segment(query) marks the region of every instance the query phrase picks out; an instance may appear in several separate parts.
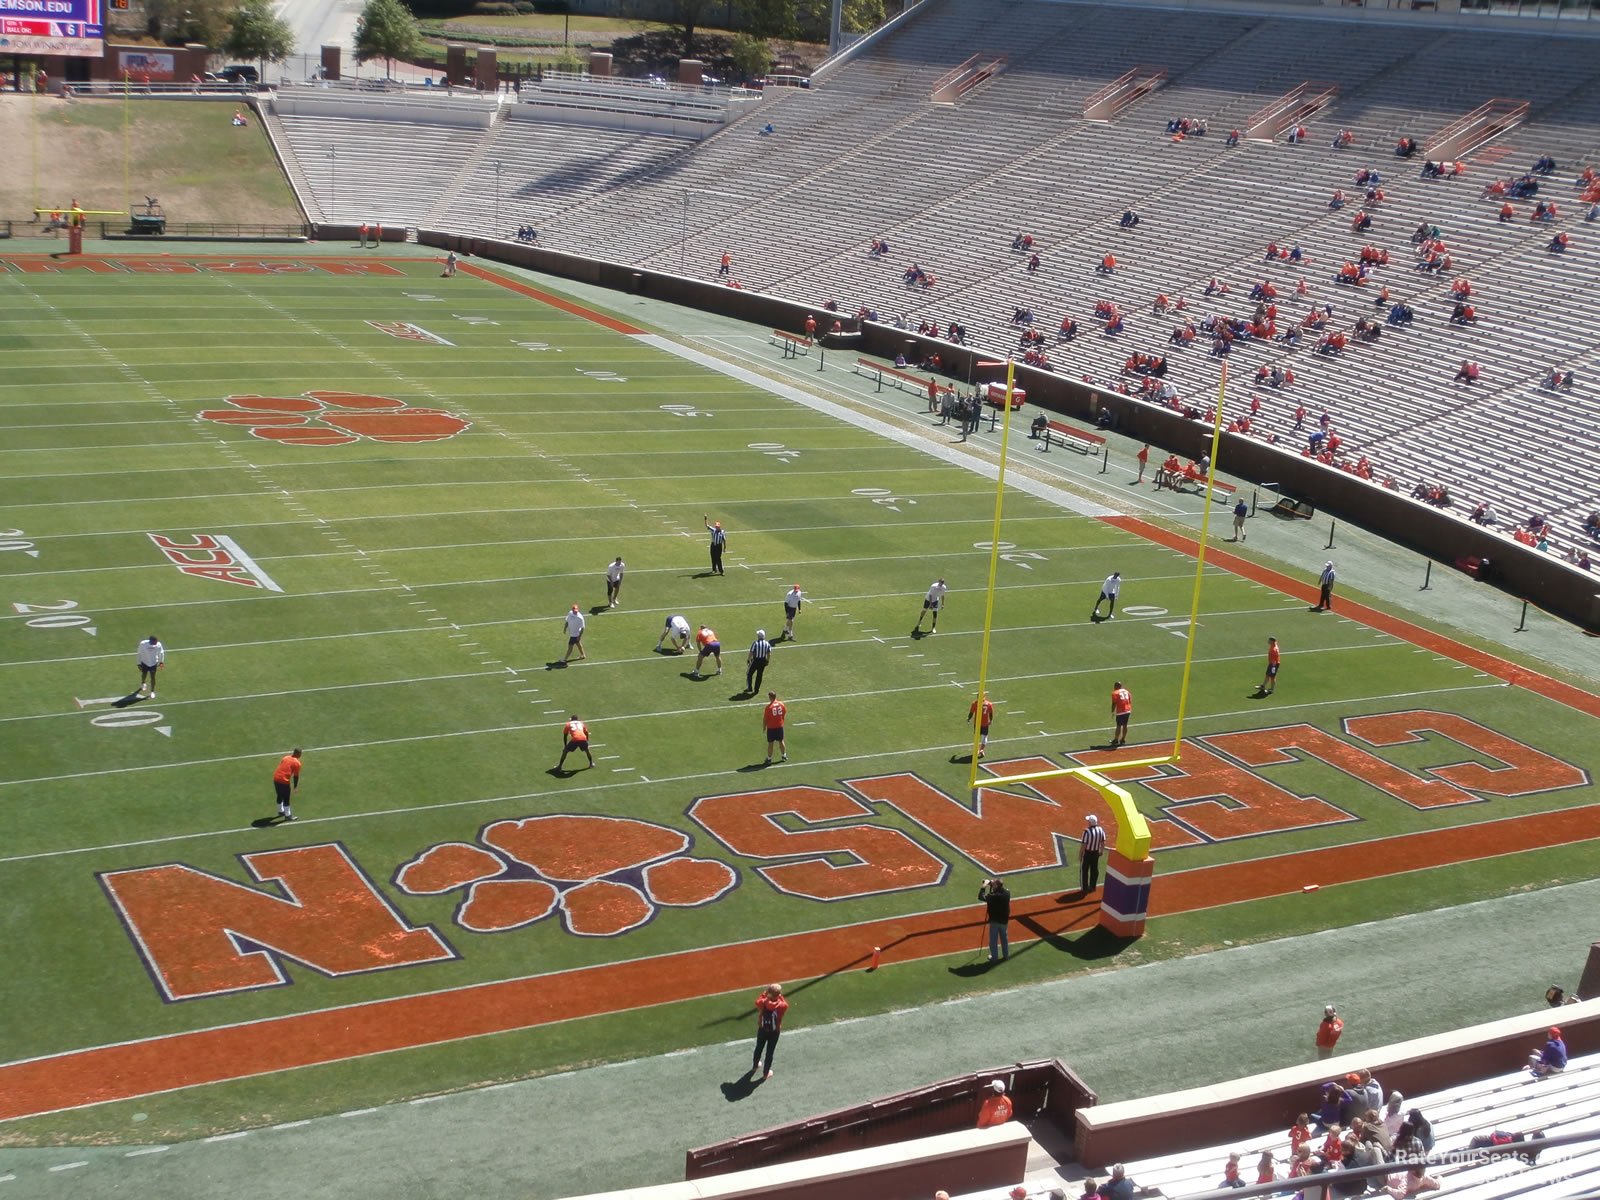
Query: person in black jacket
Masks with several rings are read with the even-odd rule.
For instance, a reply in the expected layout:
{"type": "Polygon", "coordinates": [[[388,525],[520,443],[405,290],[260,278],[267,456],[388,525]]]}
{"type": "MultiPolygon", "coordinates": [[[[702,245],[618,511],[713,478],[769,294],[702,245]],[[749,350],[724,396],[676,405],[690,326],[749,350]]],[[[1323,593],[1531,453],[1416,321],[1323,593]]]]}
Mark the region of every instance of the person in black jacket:
{"type": "Polygon", "coordinates": [[[977,898],[986,905],[989,939],[989,962],[993,963],[1009,956],[1008,926],[1010,917],[1011,895],[1000,878],[992,878],[985,881],[977,898]]]}

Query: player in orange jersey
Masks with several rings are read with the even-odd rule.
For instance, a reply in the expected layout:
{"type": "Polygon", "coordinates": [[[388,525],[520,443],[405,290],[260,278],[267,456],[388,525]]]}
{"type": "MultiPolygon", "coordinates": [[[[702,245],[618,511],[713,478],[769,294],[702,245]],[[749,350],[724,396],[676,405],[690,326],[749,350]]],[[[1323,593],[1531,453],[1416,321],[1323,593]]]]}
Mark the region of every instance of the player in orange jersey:
{"type": "MultiPolygon", "coordinates": [[[[994,716],[995,707],[993,701],[984,696],[982,703],[982,716],[979,722],[980,742],[977,756],[981,760],[985,755],[989,733],[994,716]]],[[[968,724],[972,723],[979,711],[979,700],[975,698],[969,709],[968,724]]]]}
{"type": "Polygon", "coordinates": [[[585,754],[589,765],[592,769],[595,764],[589,745],[589,735],[586,725],[576,714],[572,714],[570,720],[563,725],[564,748],[554,770],[559,772],[563,767],[566,758],[569,753],[580,751],[585,754]]]}
{"type": "Polygon", "coordinates": [[[274,772],[273,779],[279,816],[287,823],[295,820],[291,808],[292,797],[297,792],[300,779],[302,750],[297,747],[281,759],[274,772]]]}
{"type": "Polygon", "coordinates": [[[695,678],[701,676],[701,667],[708,655],[714,658],[717,666],[715,674],[719,676],[722,672],[721,645],[716,633],[707,626],[701,625],[696,635],[696,641],[699,648],[697,658],[692,674],[695,678]]]}
{"type": "Polygon", "coordinates": [[[778,745],[781,761],[786,761],[785,721],[786,715],[786,706],[779,700],[776,691],[769,691],[768,696],[769,701],[763,711],[763,723],[767,744],[767,754],[764,765],[771,765],[772,746],[778,745]]]}

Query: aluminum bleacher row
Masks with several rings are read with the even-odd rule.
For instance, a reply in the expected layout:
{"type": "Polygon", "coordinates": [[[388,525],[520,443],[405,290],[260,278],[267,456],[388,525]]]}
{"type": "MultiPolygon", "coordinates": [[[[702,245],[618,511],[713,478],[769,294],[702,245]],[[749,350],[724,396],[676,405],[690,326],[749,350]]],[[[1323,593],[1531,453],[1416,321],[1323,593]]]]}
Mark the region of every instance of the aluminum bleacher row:
{"type": "MultiPolygon", "coordinates": [[[[1534,1171],[1506,1159],[1474,1163],[1464,1154],[1472,1137],[1497,1129],[1526,1133],[1542,1130],[1547,1137],[1600,1130],[1600,1055],[1574,1059],[1564,1075],[1538,1081],[1524,1070],[1405,1100],[1404,1109],[1418,1108],[1434,1127],[1434,1154],[1448,1160],[1427,1170],[1451,1196],[1486,1200],[1526,1195],[1552,1198],[1588,1194],[1600,1185],[1600,1143],[1550,1154],[1534,1171]]],[[[1203,1192],[1219,1184],[1229,1152],[1240,1152],[1243,1177],[1254,1183],[1257,1159],[1264,1150],[1273,1153],[1278,1178],[1286,1177],[1289,1159],[1287,1137],[1282,1129],[1245,1136],[1231,1144],[1128,1163],[1127,1174],[1142,1188],[1155,1188],[1168,1198],[1203,1192]]],[[[1285,1116],[1284,1130],[1296,1114],[1285,1116]]]]}
{"type": "MultiPolygon", "coordinates": [[[[1544,512],[1568,540],[1596,503],[1600,440],[1592,436],[1595,368],[1600,365],[1600,294],[1593,285],[1600,224],[1585,222],[1570,181],[1600,153],[1600,58],[1591,39],[1232,12],[1169,11],[1019,0],[931,0],[845,63],[816,73],[813,88],[772,94],[702,141],[544,124],[527,104],[473,141],[365,120],[343,128],[286,117],[290,143],[318,204],[349,218],[365,203],[469,232],[491,232],[497,161],[502,227],[536,224],[541,246],[656,269],[710,276],[727,250],[740,286],[816,303],[967,326],[969,343],[1002,353],[1018,346],[1013,311],[1032,309],[1056,371],[1113,385],[1130,351],[1163,353],[1176,318],[1151,313],[1155,295],[1184,296],[1190,317],[1251,314],[1250,284],[1265,277],[1279,287],[1279,327],[1297,321],[1312,303],[1334,305],[1333,328],[1382,314],[1371,298],[1383,286],[1416,309],[1416,324],[1333,356],[1277,345],[1238,345],[1230,359],[1229,412],[1262,400],[1252,433],[1295,444],[1294,408],[1329,413],[1347,454],[1369,456],[1379,478],[1448,484],[1460,506],[1488,499],[1504,519],[1544,512]],[[1465,155],[1465,178],[1429,179],[1392,151],[1400,135],[1426,139],[1478,105],[1501,96],[1529,103],[1527,121],[1465,155]],[[1224,135],[1274,99],[1313,77],[1338,86],[1301,145],[1252,140],[1228,149],[1224,135]],[[1526,170],[1544,152],[1561,164],[1540,192],[1563,206],[1557,226],[1500,220],[1482,185],[1526,170]],[[1139,63],[1165,67],[1166,84],[1102,123],[1083,119],[1084,98],[1139,63]],[[932,102],[932,82],[975,52],[1006,55],[1006,67],[953,104],[932,102]],[[1422,221],[1440,227],[1454,262],[1446,274],[1415,271],[1410,232],[1422,221]],[[1370,241],[1392,255],[1364,288],[1335,286],[1337,267],[1370,241]],[[1352,176],[1361,166],[1382,170],[1385,195],[1366,234],[1349,227],[1362,195],[1352,176]],[[1471,278],[1478,324],[1450,325],[1451,281],[1471,278]],[[1091,316],[1098,299],[1116,301],[1128,315],[1126,331],[1111,338],[1091,316]],[[1257,366],[1284,362],[1297,378],[1289,389],[1252,388],[1257,366]],[[1169,117],[1205,118],[1211,133],[1175,142],[1164,130],[1169,117]],[[1547,393],[1538,384],[1558,364],[1579,374],[1574,392],[1547,393]],[[1009,247],[1015,232],[1032,234],[1043,262],[1036,273],[1009,247]],[[1266,263],[1266,242],[1301,246],[1309,264],[1266,263]],[[901,273],[914,260],[936,278],[933,287],[906,286],[901,273]],[[324,205],[328,146],[337,142],[337,194],[324,205]],[[1065,314],[1081,323],[1077,339],[1057,344],[1054,331],[1065,314]],[[1452,381],[1465,358],[1483,365],[1477,385],[1452,381]],[[1225,298],[1200,294],[1213,275],[1232,286],[1225,298]],[[1561,256],[1546,249],[1558,228],[1574,242],[1561,256]],[[1092,269],[1108,251],[1119,263],[1109,277],[1092,269]],[[893,247],[881,260],[866,254],[874,236],[893,247]],[[1327,208],[1336,187],[1351,199],[1339,213],[1327,208]],[[1354,147],[1331,148],[1339,129],[1352,130],[1354,147]],[[1142,217],[1137,228],[1118,228],[1125,208],[1142,217]]],[[[1168,381],[1202,411],[1216,394],[1218,367],[1205,338],[1169,353],[1168,381]]]]}

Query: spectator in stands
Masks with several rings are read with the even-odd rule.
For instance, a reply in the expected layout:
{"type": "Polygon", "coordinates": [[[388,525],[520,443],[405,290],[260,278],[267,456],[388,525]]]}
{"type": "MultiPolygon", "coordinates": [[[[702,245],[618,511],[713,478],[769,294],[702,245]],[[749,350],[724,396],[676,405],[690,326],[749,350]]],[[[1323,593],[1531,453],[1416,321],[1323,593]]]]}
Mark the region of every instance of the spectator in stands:
{"type": "Polygon", "coordinates": [[[995,1079],[987,1086],[991,1094],[982,1103],[977,1121],[977,1128],[986,1128],[1006,1123],[1012,1118],[1014,1110],[1013,1101],[1005,1094],[1006,1090],[1003,1080],[995,1079]]]}
{"type": "Polygon", "coordinates": [[[725,277],[729,275],[731,271],[731,254],[725,250],[720,257],[718,274],[725,277]]]}
{"type": "Polygon", "coordinates": [[[1551,1027],[1548,1031],[1547,1039],[1543,1047],[1530,1055],[1529,1068],[1534,1075],[1541,1078],[1561,1073],[1567,1068],[1568,1054],[1561,1030],[1557,1027],[1551,1027]]]}
{"type": "Polygon", "coordinates": [[[1415,139],[1408,136],[1399,139],[1395,152],[1398,157],[1409,158],[1415,154],[1419,148],[1418,144],[1415,139]]]}
{"type": "Polygon", "coordinates": [[[1130,209],[1123,212],[1120,221],[1120,227],[1125,228],[1136,227],[1140,222],[1140,217],[1130,209]]]}
{"type": "Polygon", "coordinates": [[[1274,1182],[1277,1178],[1275,1163],[1271,1150],[1263,1150],[1257,1162],[1257,1172],[1255,1183],[1260,1184],[1274,1182]]]}
{"type": "Polygon", "coordinates": [[[1238,146],[1241,138],[1241,132],[1236,128],[1230,130],[1225,141],[1225,146],[1229,148],[1233,148],[1238,146]]]}
{"type": "Polygon", "coordinates": [[[1481,366],[1473,360],[1464,360],[1453,380],[1470,384],[1477,382],[1481,376],[1481,366]]]}
{"type": "MultiPolygon", "coordinates": [[[[1527,1143],[1543,1141],[1545,1136],[1541,1130],[1528,1134],[1496,1129],[1489,1133],[1472,1136],[1468,1144],[1468,1149],[1477,1150],[1486,1150],[1511,1145],[1522,1145],[1527,1143]]],[[[1535,1146],[1511,1155],[1530,1165],[1536,1163],[1542,1148],[1535,1146]]]]}
{"type": "Polygon", "coordinates": [[[1469,325],[1476,322],[1476,311],[1473,305],[1463,302],[1457,302],[1454,307],[1449,322],[1459,325],[1469,325]]]}
{"type": "Polygon", "coordinates": [[[1289,130],[1287,141],[1289,145],[1297,144],[1305,139],[1308,135],[1307,129],[1301,125],[1296,125],[1289,130]]]}
{"type": "Polygon", "coordinates": [[[1228,294],[1231,290],[1230,286],[1223,282],[1217,277],[1213,276],[1208,282],[1204,290],[1204,294],[1208,296],[1213,295],[1223,295],[1228,294]]]}
{"type": "MultiPolygon", "coordinates": [[[[1380,1148],[1374,1142],[1358,1137],[1353,1133],[1341,1143],[1341,1163],[1344,1170],[1351,1171],[1380,1165],[1385,1161],[1380,1148]]],[[[1334,1194],[1338,1196],[1358,1196],[1367,1190],[1369,1183],[1367,1178],[1346,1181],[1342,1186],[1336,1184],[1334,1194]]]]}
{"type": "Polygon", "coordinates": [[[1112,1166],[1110,1178],[1098,1188],[1098,1195],[1104,1200],[1132,1200],[1136,1192],[1135,1184],[1126,1177],[1124,1164],[1119,1163],[1112,1166]]]}
{"type": "Polygon", "coordinates": [[[1543,154],[1535,163],[1531,169],[1532,173],[1542,175],[1549,175],[1557,172],[1557,164],[1553,157],[1543,154]]]}
{"type": "Polygon", "coordinates": [[[1372,219],[1369,213],[1362,211],[1353,218],[1351,225],[1351,229],[1356,232],[1366,232],[1372,228],[1372,219]]]}
{"type": "Polygon", "coordinates": [[[1100,264],[1095,268],[1097,273],[1107,275],[1113,274],[1116,268],[1117,262],[1113,254],[1108,252],[1103,257],[1100,264]]]}
{"type": "Polygon", "coordinates": [[[1482,501],[1474,509],[1470,515],[1470,519],[1475,523],[1485,527],[1493,527],[1496,523],[1496,517],[1487,501],[1482,501]]]}
{"type": "Polygon", "coordinates": [[[1069,316],[1063,316],[1058,331],[1058,339],[1069,341],[1074,338],[1077,331],[1077,323],[1069,316]]]}
{"type": "Polygon", "coordinates": [[[1243,1188],[1247,1185],[1241,1174],[1240,1156],[1239,1152],[1230,1152],[1225,1164],[1223,1180],[1216,1187],[1221,1188],[1243,1188]]]}
{"type": "Polygon", "coordinates": [[[1341,129],[1332,140],[1331,147],[1336,150],[1341,149],[1348,148],[1353,145],[1355,140],[1353,132],[1348,129],[1341,129]]]}
{"type": "Polygon", "coordinates": [[[1569,244],[1569,235],[1564,231],[1557,233],[1552,239],[1548,246],[1549,251],[1553,253],[1561,253],[1565,251],[1569,244]]]}
{"type": "Polygon", "coordinates": [[[1028,273],[1035,273],[1039,268],[1041,264],[1041,256],[1037,253],[1033,253],[1028,261],[1027,267],[1028,273]]]}
{"type": "MultiPolygon", "coordinates": [[[[1422,1147],[1424,1153],[1429,1153],[1433,1150],[1435,1142],[1433,1130],[1431,1124],[1417,1107],[1407,1111],[1405,1124],[1402,1128],[1422,1147]]],[[[1398,1141],[1406,1141],[1403,1135],[1398,1141]]]]}

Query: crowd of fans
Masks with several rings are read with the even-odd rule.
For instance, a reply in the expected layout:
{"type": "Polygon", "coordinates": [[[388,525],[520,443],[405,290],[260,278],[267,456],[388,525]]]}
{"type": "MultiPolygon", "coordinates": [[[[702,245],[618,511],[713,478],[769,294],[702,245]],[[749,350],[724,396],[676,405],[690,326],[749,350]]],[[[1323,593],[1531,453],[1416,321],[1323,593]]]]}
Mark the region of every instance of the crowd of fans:
{"type": "MultiPolygon", "coordinates": [[[[1214,357],[1227,358],[1240,348],[1272,343],[1292,354],[1304,341],[1314,354],[1337,357],[1418,324],[1417,308],[1379,280],[1393,264],[1392,250],[1370,239],[1331,274],[1335,286],[1371,290],[1376,316],[1343,317],[1331,302],[1312,302],[1299,320],[1280,314],[1279,301],[1291,286],[1296,299],[1311,299],[1312,287],[1303,276],[1290,286],[1264,276],[1252,281],[1247,297],[1256,303],[1248,318],[1216,310],[1192,317],[1184,295],[1158,291],[1151,304],[1152,315],[1179,313],[1181,322],[1169,328],[1166,349],[1185,350],[1200,341],[1214,357]]],[[[1167,355],[1138,351],[1125,355],[1122,370],[1110,387],[1203,421],[1214,414],[1186,402],[1167,372],[1167,355]]],[[[1483,195],[1504,202],[1503,216],[1516,217],[1515,200],[1534,200],[1530,218],[1545,223],[1561,219],[1555,203],[1536,194],[1560,169],[1552,156],[1542,154],[1524,174],[1490,182],[1483,195]]],[[[1380,472],[1339,433],[1325,425],[1307,436],[1300,453],[1397,491],[1400,484],[1380,472]]],[[[1413,270],[1434,276],[1456,271],[1454,255],[1439,224],[1422,220],[1410,235],[1413,270]]],[[[1012,320],[1022,361],[1037,368],[1052,370],[1046,335],[1030,305],[1016,304],[1012,320]]],[[[1460,274],[1448,288],[1449,309],[1439,311],[1443,326],[1470,330],[1484,319],[1469,278],[1460,274]]],[[[1363,165],[1350,176],[1363,199],[1352,226],[1361,232],[1373,228],[1372,213],[1384,200],[1382,169],[1363,165]]],[[[1228,430],[1280,445],[1284,434],[1263,418],[1260,396],[1252,395],[1249,414],[1231,418],[1228,430]]],[[[1253,382],[1258,388],[1287,389],[1298,383],[1290,358],[1255,365],[1253,382]]],[[[1129,316],[1116,301],[1101,298],[1092,309],[1104,335],[1117,336],[1129,330],[1129,316]]],[[[1273,265],[1308,265],[1313,261],[1297,241],[1267,241],[1262,258],[1273,265]]],[[[1009,243],[1029,274],[1041,270],[1043,249],[1033,234],[1018,230],[1009,243]]],[[[1600,212],[1600,172],[1588,166],[1572,181],[1595,218],[1600,212]]],[[[968,331],[959,323],[922,320],[916,330],[923,336],[965,344],[968,331]]],[[[1443,482],[1423,481],[1411,488],[1413,497],[1441,508],[1451,507],[1450,490],[1443,482]]],[[[1577,386],[1576,371],[1557,365],[1537,385],[1548,392],[1573,391],[1577,386]]],[[[1485,380],[1483,364],[1471,356],[1462,359],[1453,380],[1469,388],[1485,380]]],[[[907,288],[935,288],[938,279],[913,260],[902,275],[907,288]]],[[[1449,179],[1466,173],[1461,161],[1429,161],[1422,168],[1424,175],[1449,179]]],[[[1174,117],[1167,132],[1181,136],[1204,135],[1204,121],[1174,117]]],[[[1063,313],[1054,333],[1056,342],[1071,342],[1081,330],[1077,318],[1063,313]]],[[[1548,538],[1520,524],[1510,532],[1521,541],[1555,552],[1548,538]]],[[[1204,296],[1216,303],[1235,289],[1214,275],[1203,288],[1204,296]]],[[[1588,551],[1574,543],[1565,550],[1568,561],[1590,570],[1588,551]]],[[[1107,251],[1093,269],[1099,275],[1114,275],[1119,265],[1115,254],[1107,251]]],[[[1395,146],[1396,157],[1409,158],[1421,149],[1414,138],[1404,137],[1395,146]]],[[[879,260],[890,252],[887,239],[873,238],[868,257],[879,260]]],[[[1353,132],[1342,129],[1333,141],[1341,150],[1357,144],[1353,132]]],[[[1558,254],[1572,244],[1564,229],[1547,246],[1558,254]]],[[[1124,230],[1139,226],[1141,217],[1129,208],[1118,222],[1124,230]]],[[[941,369],[937,353],[921,358],[918,366],[941,369]]],[[[1347,203],[1344,190],[1337,190],[1328,206],[1336,210],[1347,203]]],[[[1309,136],[1303,126],[1288,131],[1291,144],[1309,136]]],[[[865,309],[857,318],[874,319],[865,309]]]]}

